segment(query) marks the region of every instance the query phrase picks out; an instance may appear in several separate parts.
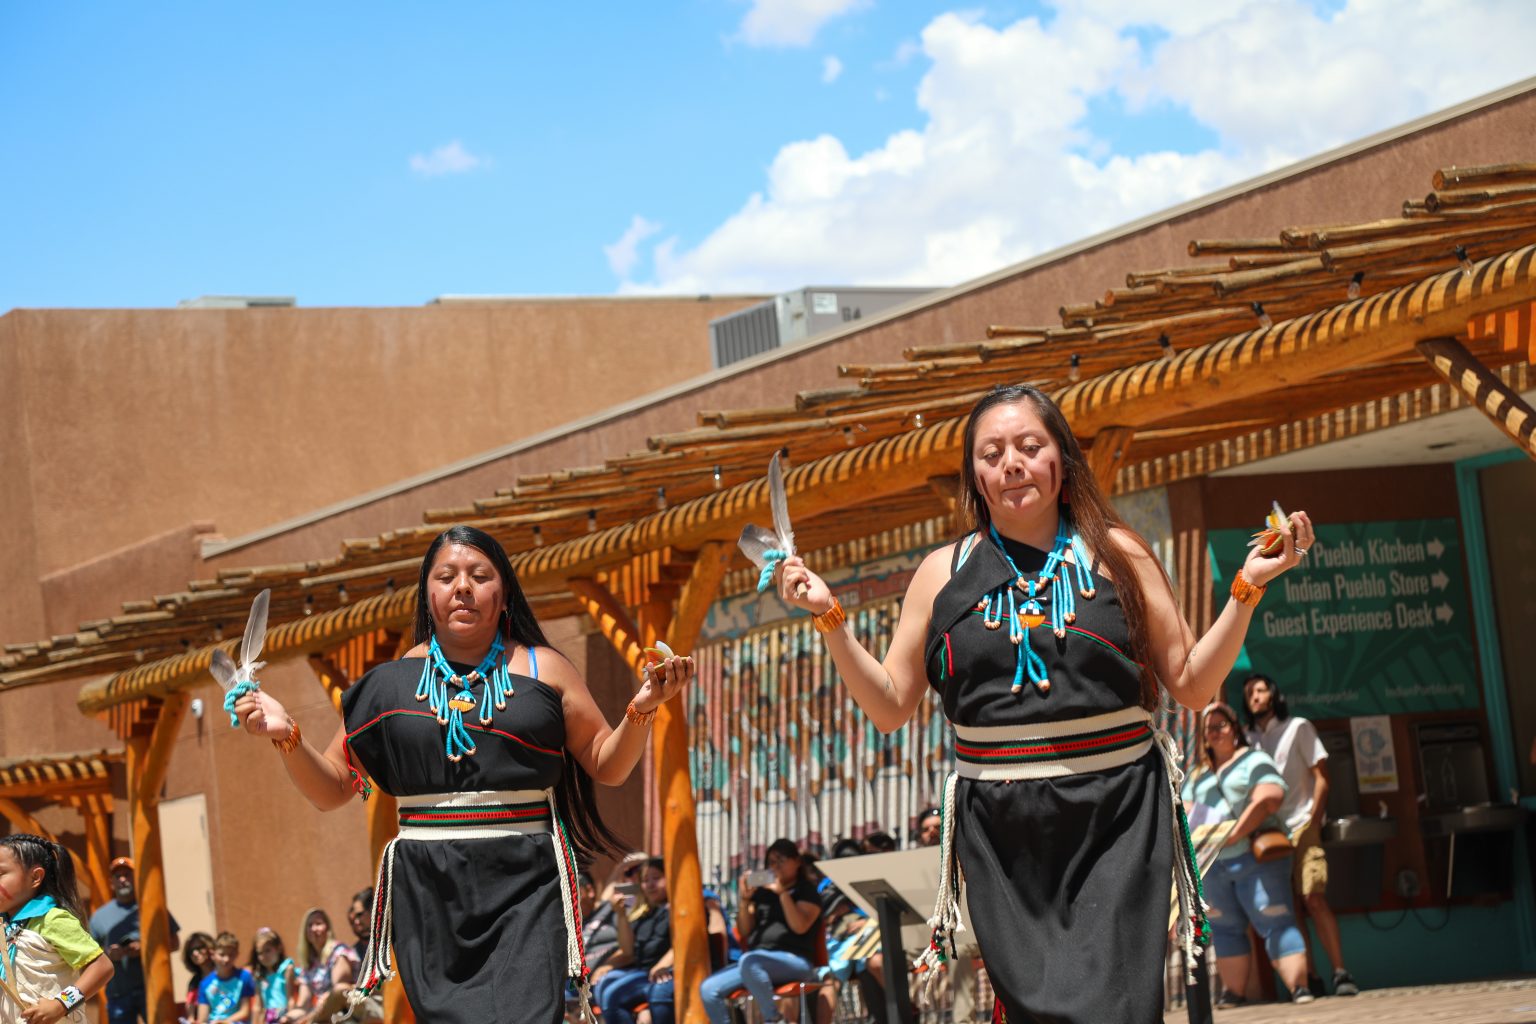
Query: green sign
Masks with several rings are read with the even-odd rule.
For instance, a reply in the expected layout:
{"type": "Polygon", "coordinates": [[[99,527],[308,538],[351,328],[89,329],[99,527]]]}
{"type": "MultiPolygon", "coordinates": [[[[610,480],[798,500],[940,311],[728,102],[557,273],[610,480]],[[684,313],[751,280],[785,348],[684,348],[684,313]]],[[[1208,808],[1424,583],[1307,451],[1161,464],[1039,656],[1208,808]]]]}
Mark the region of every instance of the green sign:
{"type": "MultiPolygon", "coordinates": [[[[1239,702],[1241,678],[1256,670],[1276,678],[1292,712],[1310,719],[1476,708],[1480,699],[1459,526],[1448,519],[1318,525],[1317,541],[1300,565],[1270,584],[1255,613],[1227,692],[1239,702]]],[[[1208,533],[1218,607],[1224,605],[1233,575],[1246,556],[1252,531],[1219,530],[1208,533]]]]}

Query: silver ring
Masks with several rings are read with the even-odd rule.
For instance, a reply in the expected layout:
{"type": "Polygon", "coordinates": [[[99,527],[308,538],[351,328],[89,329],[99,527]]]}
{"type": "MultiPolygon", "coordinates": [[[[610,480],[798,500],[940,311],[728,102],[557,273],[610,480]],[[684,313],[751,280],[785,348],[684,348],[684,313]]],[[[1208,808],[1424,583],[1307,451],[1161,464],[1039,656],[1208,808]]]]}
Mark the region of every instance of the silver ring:
{"type": "Polygon", "coordinates": [[[1303,547],[1298,547],[1295,548],[1298,557],[1304,556],[1308,553],[1308,549],[1303,547]]]}

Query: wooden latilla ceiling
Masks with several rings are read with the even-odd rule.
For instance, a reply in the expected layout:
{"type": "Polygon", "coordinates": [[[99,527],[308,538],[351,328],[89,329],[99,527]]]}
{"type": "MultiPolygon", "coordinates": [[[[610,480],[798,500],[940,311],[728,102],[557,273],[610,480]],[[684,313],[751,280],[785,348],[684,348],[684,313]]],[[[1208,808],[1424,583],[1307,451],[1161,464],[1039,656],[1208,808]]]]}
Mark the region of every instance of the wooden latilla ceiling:
{"type": "Polygon", "coordinates": [[[62,754],[39,758],[30,758],[0,761],[0,799],[20,799],[43,798],[56,802],[71,796],[109,795],[111,791],[111,772],[114,766],[123,764],[125,754],[121,751],[99,750],[90,752],[62,754]]]}
{"type": "Polygon", "coordinates": [[[213,643],[238,632],[254,593],[273,588],[271,655],[312,653],[372,629],[401,628],[410,616],[420,555],[445,523],[472,522],[502,540],[541,616],[581,612],[568,581],[602,576],[647,553],[733,537],[745,521],[767,521],[763,468],[774,449],[788,448],[800,546],[810,551],[947,513],[963,413],[994,384],[1028,381],[1055,394],[1085,444],[1097,466],[1123,487],[1145,485],[1147,463],[1443,383],[1415,343],[1430,335],[1461,336],[1481,363],[1508,374],[1536,358],[1536,341],[1498,325],[1535,299],[1536,216],[1536,164],[1438,171],[1428,198],[1403,204],[1403,217],[1354,225],[1284,229],[1276,238],[1192,241],[1193,266],[1136,273],[1094,302],[1062,307],[1060,326],[990,328],[984,341],[908,349],[904,363],[841,367],[847,385],[803,392],[785,407],[700,412],[698,428],[652,438],[647,447],[596,466],[521,476],[508,490],[461,508],[428,510],[421,525],[344,543],[338,557],[290,565],[228,569],[179,593],[125,604],[123,614],[43,642],[8,645],[0,664],[0,688],[119,670],[118,678],[88,688],[81,705],[91,711],[176,689],[206,667],[213,643]]]}

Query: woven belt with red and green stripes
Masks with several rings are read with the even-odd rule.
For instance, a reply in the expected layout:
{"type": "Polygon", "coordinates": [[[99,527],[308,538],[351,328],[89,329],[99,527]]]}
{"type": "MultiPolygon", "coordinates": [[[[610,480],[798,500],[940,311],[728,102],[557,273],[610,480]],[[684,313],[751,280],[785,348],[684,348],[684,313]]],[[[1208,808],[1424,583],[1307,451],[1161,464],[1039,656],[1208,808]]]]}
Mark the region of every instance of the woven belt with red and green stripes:
{"type": "Polygon", "coordinates": [[[422,795],[399,798],[399,834],[402,838],[435,840],[474,838],[491,838],[509,835],[544,833],[550,831],[551,815],[548,794],[543,791],[485,791],[477,792],[422,795]]]}
{"type": "Polygon", "coordinates": [[[1102,715],[1065,721],[1013,726],[983,727],[956,726],[956,771],[963,778],[989,780],[1048,778],[1107,769],[1135,761],[1153,747],[1154,733],[1149,714],[1137,706],[1102,715]]]}

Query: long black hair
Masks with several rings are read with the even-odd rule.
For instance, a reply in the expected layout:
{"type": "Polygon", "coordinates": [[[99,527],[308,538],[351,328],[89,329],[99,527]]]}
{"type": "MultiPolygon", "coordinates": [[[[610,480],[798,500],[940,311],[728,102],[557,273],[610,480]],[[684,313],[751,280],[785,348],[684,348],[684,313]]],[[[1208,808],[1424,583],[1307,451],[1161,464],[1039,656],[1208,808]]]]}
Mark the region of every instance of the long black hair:
{"type": "Polygon", "coordinates": [[[777,855],[784,859],[792,859],[800,861],[797,876],[797,882],[805,882],[811,879],[809,860],[805,854],[793,840],[788,838],[779,838],[770,844],[766,849],[764,855],[764,865],[766,869],[770,857],[777,855]]]}
{"type": "Polygon", "coordinates": [[[86,919],[85,908],[81,901],[73,861],[68,851],[61,845],[42,836],[26,833],[17,833],[0,838],[0,846],[8,847],[26,872],[41,866],[45,873],[38,891],[40,895],[51,896],[59,907],[72,914],[83,923],[86,919]]]}
{"type": "MultiPolygon", "coordinates": [[[[1047,394],[1029,385],[999,385],[978,401],[969,416],[964,431],[959,504],[960,518],[969,528],[985,532],[991,525],[991,516],[975,476],[974,455],[979,421],[985,413],[998,406],[1027,403],[1036,411],[1062,455],[1062,484],[1058,499],[1060,515],[1069,521],[1114,582],[1135,657],[1140,661],[1140,705],[1149,711],[1157,708],[1160,684],[1151,669],[1150,644],[1145,597],[1129,555],[1110,537],[1111,529],[1125,526],[1099,487],[1080,446],[1062,411],[1047,394]]],[[[1159,568],[1161,564],[1142,539],[1133,533],[1159,568]]]]}
{"type": "MultiPolygon", "coordinates": [[[[490,534],[469,525],[456,525],[434,538],[424,555],[419,576],[414,632],[416,643],[425,643],[434,635],[435,627],[427,597],[430,574],[438,553],[446,545],[462,545],[472,547],[488,558],[502,582],[505,604],[498,628],[510,651],[515,644],[528,648],[551,646],[535,616],[502,545],[490,534]]],[[[579,854],[587,860],[623,851],[627,846],[600,820],[593,780],[568,751],[562,751],[562,778],[556,790],[556,800],[561,815],[579,854]]]]}
{"type": "Polygon", "coordinates": [[[1290,716],[1287,701],[1281,693],[1278,683],[1271,677],[1261,672],[1254,672],[1243,681],[1243,695],[1242,706],[1245,723],[1249,729],[1258,729],[1258,718],[1251,710],[1248,700],[1248,690],[1254,683],[1263,682],[1269,687],[1271,695],[1270,708],[1277,722],[1285,722],[1290,716]]]}

